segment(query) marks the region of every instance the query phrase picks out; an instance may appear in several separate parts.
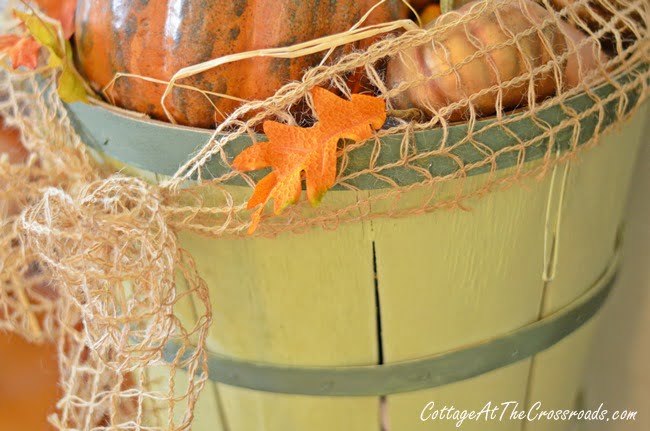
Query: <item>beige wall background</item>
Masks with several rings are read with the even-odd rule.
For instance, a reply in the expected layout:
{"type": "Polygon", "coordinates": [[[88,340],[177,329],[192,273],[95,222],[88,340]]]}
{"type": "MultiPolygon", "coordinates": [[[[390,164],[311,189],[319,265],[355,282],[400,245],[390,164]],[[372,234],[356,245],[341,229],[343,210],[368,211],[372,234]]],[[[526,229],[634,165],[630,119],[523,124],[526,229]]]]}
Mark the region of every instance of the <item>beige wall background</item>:
{"type": "Polygon", "coordinates": [[[628,215],[623,252],[624,258],[620,281],[602,312],[599,334],[593,346],[585,377],[586,383],[585,399],[587,408],[596,407],[602,402],[607,410],[638,410],[637,420],[633,422],[606,422],[592,423],[585,427],[585,431],[650,431],[650,118],[646,118],[645,141],[642,146],[634,175],[628,203],[628,215]]]}

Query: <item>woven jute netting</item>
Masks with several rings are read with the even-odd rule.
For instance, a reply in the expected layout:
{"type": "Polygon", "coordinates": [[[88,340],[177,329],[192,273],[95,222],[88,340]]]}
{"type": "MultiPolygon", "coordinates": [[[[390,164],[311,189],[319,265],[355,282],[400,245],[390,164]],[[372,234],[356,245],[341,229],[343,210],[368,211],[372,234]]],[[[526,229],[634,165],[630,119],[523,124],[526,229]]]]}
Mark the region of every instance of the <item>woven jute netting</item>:
{"type": "Polygon", "coordinates": [[[225,165],[232,162],[225,151],[231,142],[244,134],[254,141],[265,119],[297,124],[294,107],[304,100],[311,107],[310,90],[316,86],[333,89],[345,98],[351,95],[345,77],[361,67],[376,95],[386,100],[390,121],[369,140],[338,147],[339,166],[345,166],[349,153],[365,145],[372,149],[366,165],[352,172],[340,168],[336,186],[316,209],[301,201],[278,216],[266,211],[254,236],[281,237],[381,217],[414,217],[440,209],[468,209],[472,199],[521,183],[522,178],[543,176],[600,141],[602,135],[624,123],[647,98],[650,60],[649,11],[648,0],[586,0],[538,3],[548,14],[531,11],[532,2],[508,0],[478,2],[467,14],[450,14],[430,29],[404,28],[381,35],[369,48],[346,53],[306,72],[301,81],[288,83],[267,100],[247,102],[215,128],[214,136],[173,175],[155,184],[116,172],[90,152],[72,127],[68,114],[56,91],[57,70],[0,70],[0,114],[8,126],[17,128],[30,155],[24,163],[10,164],[6,156],[0,160],[0,198],[3,202],[0,229],[0,330],[12,331],[36,343],[53,341],[58,347],[62,397],[50,421],[60,430],[189,430],[198,397],[208,378],[205,343],[211,325],[210,290],[195,268],[192,256],[179,245],[178,232],[189,231],[214,238],[215,248],[222,237],[241,237],[246,242],[251,212],[245,208],[256,182],[248,175],[234,169],[216,178],[200,180],[205,163],[219,157],[225,165]],[[448,37],[464,33],[472,54],[435,69],[430,76],[413,76],[392,87],[385,80],[386,58],[403,57],[408,49],[428,45],[442,58],[452,59],[448,37]],[[541,129],[534,137],[515,134],[517,144],[495,152],[472,137],[486,100],[493,100],[493,120],[488,127],[507,129],[512,118],[504,101],[514,88],[522,94],[517,113],[541,129]],[[458,97],[442,105],[420,100],[420,115],[400,117],[395,100],[427,82],[452,77],[459,86],[458,97]],[[477,90],[465,82],[461,69],[475,61],[489,63],[497,83],[477,90]],[[381,139],[397,135],[400,157],[389,164],[380,164],[381,139]],[[417,162],[431,156],[458,166],[452,173],[438,177],[417,162]],[[502,76],[495,57],[505,49],[519,57],[517,74],[502,76]],[[427,150],[413,145],[416,131],[441,129],[441,142],[427,150]],[[487,42],[471,31],[483,19],[497,24],[503,35],[487,42]],[[173,314],[175,303],[191,299],[197,310],[195,321],[182,320],[173,314]],[[469,144],[485,155],[483,159],[468,163],[455,155],[454,148],[469,144]],[[415,171],[421,179],[404,187],[388,173],[396,168],[415,171]],[[584,145],[576,145],[582,123],[589,116],[597,123],[584,145]],[[369,174],[382,184],[370,191],[354,186],[353,178],[369,174]],[[564,119],[559,125],[549,125],[539,113],[550,108],[560,109],[564,119]],[[506,19],[516,9],[527,21],[524,31],[514,32],[506,19]],[[571,108],[567,100],[585,93],[594,104],[582,111],[571,108]],[[500,151],[517,155],[515,165],[505,171],[496,168],[500,151]],[[467,135],[451,141],[451,120],[465,122],[467,135]],[[568,129],[576,143],[559,152],[559,132],[568,129]],[[534,163],[525,163],[527,149],[542,146],[544,156],[534,163]],[[569,38],[563,22],[586,35],[577,45],[569,38]],[[578,83],[567,83],[567,62],[573,61],[578,83]],[[589,65],[575,52],[590,51],[598,60],[589,65]],[[163,348],[171,343],[180,348],[173,357],[163,357],[163,348]],[[541,79],[552,83],[552,94],[539,95],[541,79]],[[469,188],[464,181],[475,169],[483,172],[469,188]],[[592,90],[606,83],[614,89],[605,96],[592,90]],[[614,104],[614,119],[606,118],[605,107],[614,104]],[[352,199],[329,199],[337,193],[351,193],[352,199]],[[230,186],[236,177],[249,187],[230,186]],[[531,55],[531,38],[540,48],[531,55]]]}

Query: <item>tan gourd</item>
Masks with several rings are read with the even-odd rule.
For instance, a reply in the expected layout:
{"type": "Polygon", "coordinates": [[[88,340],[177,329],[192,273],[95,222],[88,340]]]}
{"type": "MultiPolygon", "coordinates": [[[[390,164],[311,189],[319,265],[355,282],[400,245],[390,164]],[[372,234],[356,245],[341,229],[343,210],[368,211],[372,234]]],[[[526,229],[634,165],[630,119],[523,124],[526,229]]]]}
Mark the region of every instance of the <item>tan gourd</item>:
{"type": "MultiPolygon", "coordinates": [[[[487,47],[509,41],[516,35],[543,21],[548,15],[547,10],[531,1],[505,5],[494,12],[485,14],[463,26],[459,25],[447,31],[442,39],[411,48],[393,57],[388,63],[387,80],[390,87],[395,87],[404,82],[417,80],[424,81],[403,91],[393,101],[394,106],[400,108],[416,107],[431,115],[444,106],[461,101],[486,89],[493,89],[472,99],[471,106],[467,104],[458,107],[447,115],[453,120],[459,120],[467,116],[472,109],[479,115],[489,115],[495,113],[498,102],[505,108],[511,108],[527,103],[530,81],[526,79],[511,83],[507,87],[503,84],[544,65],[566,50],[566,41],[558,26],[552,24],[519,39],[518,45],[510,44],[498,49],[493,49],[454,70],[454,66],[487,47]]],[[[543,72],[537,71],[533,78],[534,93],[537,100],[545,98],[555,93],[557,85],[553,69],[549,68],[543,72]]],[[[427,27],[443,25],[468,12],[476,1],[442,16],[427,27]]]]}

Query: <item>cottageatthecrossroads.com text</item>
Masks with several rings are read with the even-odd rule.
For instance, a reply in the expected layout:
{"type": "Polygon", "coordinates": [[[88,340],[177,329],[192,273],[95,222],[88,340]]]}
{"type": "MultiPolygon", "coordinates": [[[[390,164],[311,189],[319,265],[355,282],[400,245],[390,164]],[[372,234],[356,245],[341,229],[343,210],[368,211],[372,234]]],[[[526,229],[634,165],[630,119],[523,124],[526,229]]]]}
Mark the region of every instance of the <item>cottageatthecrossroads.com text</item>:
{"type": "Polygon", "coordinates": [[[425,405],[420,414],[420,420],[424,422],[437,421],[454,421],[457,428],[462,427],[466,422],[497,421],[501,422],[508,421],[526,421],[530,422],[539,421],[635,421],[638,412],[624,410],[608,411],[602,403],[596,410],[574,410],[566,409],[550,410],[544,409],[541,402],[536,402],[526,409],[520,407],[518,401],[511,401],[499,403],[487,402],[481,410],[464,410],[458,409],[453,406],[439,406],[433,400],[425,405]]]}

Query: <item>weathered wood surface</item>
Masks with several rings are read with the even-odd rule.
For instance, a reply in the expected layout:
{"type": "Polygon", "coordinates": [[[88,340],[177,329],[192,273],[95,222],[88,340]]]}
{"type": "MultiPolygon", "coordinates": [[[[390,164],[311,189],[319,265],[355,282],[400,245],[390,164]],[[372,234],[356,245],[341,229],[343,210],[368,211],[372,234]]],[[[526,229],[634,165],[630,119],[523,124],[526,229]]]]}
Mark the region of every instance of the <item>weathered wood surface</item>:
{"type": "MultiPolygon", "coordinates": [[[[425,356],[470,344],[517,328],[563,307],[589,288],[605,268],[612,254],[623,212],[627,186],[645,115],[641,112],[633,122],[605,138],[603,143],[572,161],[565,177],[563,166],[553,175],[493,193],[470,203],[471,211],[437,211],[427,215],[396,219],[381,219],[342,226],[334,231],[313,230],[301,235],[286,234],[274,239],[206,239],[190,234],[181,234],[183,245],[193,253],[200,272],[210,286],[215,317],[209,343],[210,350],[242,358],[282,364],[311,365],[355,365],[393,362],[425,356]],[[560,226],[556,269],[553,279],[545,283],[543,273],[550,260],[556,225],[560,226]],[[375,288],[375,264],[381,329],[378,333],[375,288]]],[[[456,429],[454,422],[420,422],[420,411],[430,401],[463,409],[480,409],[488,402],[518,401],[521,409],[539,400],[545,408],[571,408],[579,391],[582,366],[594,326],[593,322],[541,355],[476,378],[435,389],[386,397],[389,430],[456,429]]],[[[379,399],[375,397],[351,398],[308,397],[265,393],[213,384],[204,393],[195,430],[272,431],[379,430],[379,399]]],[[[569,423],[504,421],[466,424],[472,430],[569,430],[569,423]]],[[[329,192],[323,204],[339,205],[356,200],[355,192],[329,192]]],[[[484,179],[480,175],[466,180],[470,188],[484,179]]],[[[414,191],[403,201],[422,199],[422,192],[414,191]]],[[[452,193],[456,184],[450,183],[440,193],[452,193]]],[[[233,187],[231,192],[245,194],[251,189],[233,187]]],[[[178,312],[191,318],[189,308],[178,312]]]]}
{"type": "MultiPolygon", "coordinates": [[[[305,235],[286,234],[273,239],[229,239],[216,241],[188,234],[181,237],[184,246],[193,252],[198,269],[210,286],[214,320],[208,347],[214,351],[245,359],[282,364],[319,365],[332,366],[376,364],[377,350],[372,251],[361,224],[351,224],[332,231],[314,230],[305,235]]],[[[284,431],[349,429],[375,431],[379,428],[377,397],[342,398],[312,397],[264,393],[216,384],[229,430],[237,431],[280,430],[284,431]]],[[[341,192],[331,197],[341,204],[356,198],[354,192],[341,192]]],[[[248,193],[250,189],[241,189],[240,193],[248,193]]]]}
{"type": "MultiPolygon", "coordinates": [[[[623,85],[632,81],[650,67],[644,63],[616,77],[613,81],[591,88],[589,93],[581,93],[564,101],[561,105],[540,108],[533,119],[519,112],[509,113],[507,126],[493,127],[494,118],[484,118],[472,123],[457,123],[444,130],[440,127],[413,133],[413,149],[421,156],[405,163],[400,145],[403,135],[385,136],[379,144],[382,150],[377,153],[373,145],[357,146],[347,153],[342,176],[349,176],[345,183],[363,190],[382,189],[394,184],[405,186],[416,184],[432,176],[446,176],[457,172],[459,165],[449,158],[428,153],[444,144],[454,156],[470,164],[484,159],[486,149],[500,153],[494,160],[500,169],[515,166],[522,157],[529,162],[543,157],[551,139],[546,135],[549,127],[557,127],[554,144],[569,150],[574,144],[584,145],[600,120],[609,125],[620,108],[619,101],[629,101],[621,106],[625,112],[635,107],[643,88],[640,84],[615,100],[602,104],[591,115],[560,126],[567,118],[567,109],[582,113],[592,109],[623,85]],[[518,149],[503,151],[535,136],[547,136],[520,153],[518,149]],[[370,159],[374,159],[373,167],[387,167],[377,172],[356,173],[367,170],[370,159]],[[577,125],[582,132],[572,137],[573,127],[577,125]],[[472,133],[472,140],[465,140],[468,133],[472,133]],[[382,178],[390,178],[389,184],[382,178]]],[[[87,145],[105,154],[134,166],[164,175],[172,175],[187,161],[187,156],[199,150],[212,136],[211,130],[174,126],[164,122],[146,119],[144,115],[127,111],[94,100],[90,105],[80,102],[67,105],[70,120],[87,145]]],[[[201,175],[207,180],[231,173],[231,167],[219,157],[212,157],[201,170],[201,175]]],[[[230,161],[253,141],[245,134],[235,138],[222,148],[230,161]]],[[[241,176],[236,175],[229,178],[224,184],[240,186],[247,185],[241,176]]],[[[468,175],[479,175],[489,170],[490,166],[480,166],[468,171],[468,175]]],[[[268,171],[262,170],[247,173],[257,181],[268,171]]],[[[336,184],[334,190],[347,190],[342,184],[336,184]]]]}
{"type": "MultiPolygon", "coordinates": [[[[557,244],[558,256],[555,277],[546,284],[544,301],[540,306],[540,318],[564,306],[582,294],[607,266],[614,250],[624,218],[624,212],[629,186],[639,145],[649,140],[641,134],[648,117],[650,105],[646,103],[632,120],[620,126],[620,130],[605,136],[600,145],[590,150],[572,164],[567,183],[565,201],[561,215],[561,229],[557,244]]],[[[571,336],[535,357],[531,368],[528,401],[529,406],[539,401],[544,409],[565,409],[574,407],[582,387],[583,369],[598,323],[597,317],[571,336]]],[[[538,421],[526,423],[525,431],[561,431],[570,429],[570,425],[559,422],[538,421]]]]}
{"type": "MultiPolygon", "coordinates": [[[[526,181],[526,187],[512,187],[504,191],[489,194],[482,199],[470,202],[471,210],[438,211],[425,216],[399,219],[380,219],[372,222],[376,250],[381,307],[382,339],[385,361],[392,362],[415,358],[462,347],[520,327],[535,320],[542,291],[540,272],[544,226],[543,216],[549,180],[539,181],[526,181]]],[[[490,400],[494,403],[513,400],[524,401],[528,369],[527,360],[470,380],[425,391],[387,397],[390,428],[396,430],[458,430],[454,421],[420,421],[420,412],[428,402],[433,401],[437,407],[452,406],[458,409],[481,410],[490,400]]],[[[518,422],[482,422],[465,425],[474,430],[519,430],[518,422]]],[[[466,188],[476,188],[484,178],[467,179],[466,188]]],[[[448,184],[450,191],[456,185],[448,184]]]]}

